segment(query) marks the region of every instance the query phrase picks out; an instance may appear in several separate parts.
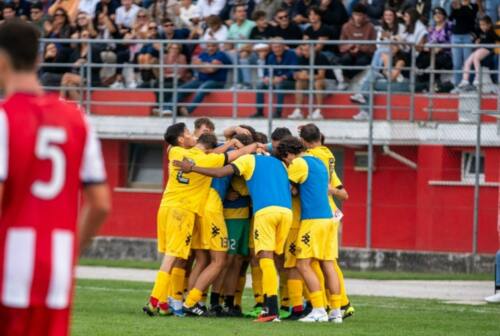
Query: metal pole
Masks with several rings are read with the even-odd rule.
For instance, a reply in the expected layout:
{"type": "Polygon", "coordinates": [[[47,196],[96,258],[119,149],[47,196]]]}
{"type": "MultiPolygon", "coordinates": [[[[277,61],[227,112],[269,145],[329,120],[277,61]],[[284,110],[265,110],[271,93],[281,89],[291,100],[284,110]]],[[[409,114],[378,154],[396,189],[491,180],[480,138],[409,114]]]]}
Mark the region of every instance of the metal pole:
{"type": "Polygon", "coordinates": [[[160,59],[159,64],[160,65],[159,72],[159,93],[158,91],[159,97],[158,102],[159,106],[158,107],[160,112],[159,115],[161,116],[163,108],[164,102],[164,53],[165,45],[163,41],[162,41],[160,45],[160,51],[159,55],[160,59]]]}
{"type": "Polygon", "coordinates": [[[172,96],[172,124],[175,124],[177,119],[177,100],[178,76],[178,64],[174,62],[174,67],[173,86],[172,91],[173,89],[172,96]]]}
{"type": "Polygon", "coordinates": [[[414,109],[415,111],[414,104],[415,88],[416,74],[415,76],[416,68],[416,54],[415,47],[414,43],[411,47],[411,54],[410,85],[410,93],[411,91],[410,100],[410,110],[409,121],[412,122],[414,121],[414,109]]]}
{"type": "Polygon", "coordinates": [[[236,53],[236,57],[233,70],[233,76],[232,97],[232,117],[233,119],[237,118],[237,99],[238,71],[238,56],[236,53]]]}
{"type": "Polygon", "coordinates": [[[269,76],[268,95],[268,135],[269,139],[271,137],[273,120],[273,83],[274,73],[273,68],[274,67],[270,66],[269,72],[269,76]]]}
{"type": "Polygon", "coordinates": [[[434,103],[433,98],[434,94],[435,74],[435,49],[431,47],[430,54],[430,67],[431,71],[430,75],[429,92],[430,93],[428,97],[428,120],[432,120],[432,116],[433,104],[434,103]]]}
{"type": "Polygon", "coordinates": [[[373,169],[373,127],[374,107],[373,103],[374,99],[374,81],[373,78],[370,84],[369,101],[369,115],[370,113],[368,124],[368,165],[367,184],[366,225],[366,248],[371,250],[372,244],[371,238],[372,234],[372,191],[373,169]]]}
{"type": "Polygon", "coordinates": [[[480,158],[481,130],[481,115],[482,81],[482,70],[481,66],[478,70],[478,80],[479,84],[478,91],[478,107],[476,123],[477,125],[476,137],[475,156],[475,180],[474,191],[473,232],[472,253],[477,254],[478,223],[479,209],[479,196],[480,187],[479,189],[480,179],[480,158]]]}
{"type": "Polygon", "coordinates": [[[386,100],[387,108],[386,106],[387,112],[386,110],[387,116],[387,120],[390,121],[392,120],[392,103],[391,105],[392,99],[392,72],[393,64],[392,66],[393,61],[392,48],[392,42],[393,44],[392,40],[390,45],[388,45],[389,49],[389,60],[388,75],[389,73],[388,80],[388,88],[386,98],[387,96],[386,100]]]}
{"type": "Polygon", "coordinates": [[[312,114],[313,106],[314,101],[313,100],[314,80],[314,65],[316,53],[314,44],[309,44],[309,48],[312,48],[312,54],[310,54],[309,61],[309,80],[308,85],[309,89],[308,96],[308,116],[309,118],[312,114]]]}
{"type": "MultiPolygon", "coordinates": [[[[84,104],[83,106],[84,89],[82,84],[79,88],[80,95],[79,100],[79,105],[83,108],[84,104]]],[[[85,70],[83,66],[79,67],[79,72],[80,78],[84,79],[84,70],[85,70]]],[[[87,114],[90,114],[90,110],[87,108],[85,109],[87,114]]],[[[88,67],[88,64],[87,65],[88,67]]]]}
{"type": "Polygon", "coordinates": [[[90,114],[91,112],[91,104],[90,106],[91,98],[91,88],[92,82],[91,78],[92,50],[92,46],[91,42],[87,40],[87,43],[89,43],[87,57],[87,70],[86,91],[86,105],[87,113],[90,114]]]}

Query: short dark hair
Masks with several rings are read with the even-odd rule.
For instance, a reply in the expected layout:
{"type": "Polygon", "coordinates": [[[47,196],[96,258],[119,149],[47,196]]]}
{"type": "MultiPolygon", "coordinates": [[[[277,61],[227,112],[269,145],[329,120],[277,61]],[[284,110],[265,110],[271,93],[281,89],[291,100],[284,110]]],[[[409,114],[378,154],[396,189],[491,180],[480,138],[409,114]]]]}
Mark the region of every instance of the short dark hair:
{"type": "Polygon", "coordinates": [[[10,9],[14,11],[16,10],[16,8],[14,4],[12,3],[6,3],[5,5],[4,3],[2,10],[6,9],[10,9]]]}
{"type": "Polygon", "coordinates": [[[352,13],[358,13],[365,14],[367,13],[367,9],[365,5],[361,3],[357,3],[353,8],[352,13]]]}
{"type": "Polygon", "coordinates": [[[44,11],[43,10],[43,6],[42,2],[39,1],[31,5],[31,9],[36,9],[44,11]]]}
{"type": "Polygon", "coordinates": [[[323,12],[319,6],[311,6],[307,11],[307,15],[308,15],[312,12],[316,13],[315,14],[320,16],[321,17],[323,16],[323,12]]]}
{"type": "Polygon", "coordinates": [[[201,135],[198,138],[197,142],[203,145],[208,150],[210,150],[216,148],[218,143],[217,138],[214,134],[209,133],[205,133],[201,135]]]}
{"type": "Polygon", "coordinates": [[[305,125],[301,127],[299,135],[303,140],[309,143],[317,142],[321,140],[321,133],[318,127],[314,124],[310,123],[305,125]]]}
{"type": "Polygon", "coordinates": [[[245,146],[252,144],[254,141],[251,135],[245,134],[236,134],[233,138],[237,139],[239,141],[245,146]]]}
{"type": "Polygon", "coordinates": [[[256,141],[255,136],[256,138],[256,131],[252,126],[241,124],[243,125],[239,125],[240,127],[248,130],[251,134],[252,138],[252,142],[256,141]]]}
{"type": "Polygon", "coordinates": [[[274,141],[279,141],[285,137],[287,136],[291,136],[292,134],[290,130],[286,127],[278,127],[272,132],[271,137],[271,139],[274,141]]]}
{"type": "Polygon", "coordinates": [[[252,20],[255,21],[259,20],[264,17],[264,19],[267,15],[266,11],[258,10],[254,12],[252,16],[252,20]]]}
{"type": "Polygon", "coordinates": [[[256,132],[255,136],[254,137],[255,142],[263,143],[264,144],[268,142],[268,138],[267,135],[261,132],[256,132]]]}
{"type": "Polygon", "coordinates": [[[281,140],[279,145],[278,145],[276,150],[276,154],[278,158],[283,159],[289,155],[287,154],[293,154],[297,155],[305,151],[305,147],[299,138],[292,136],[287,136],[281,140]]]}
{"type": "Polygon", "coordinates": [[[205,125],[210,129],[213,131],[215,130],[215,126],[214,124],[209,118],[205,117],[200,117],[202,118],[198,118],[194,121],[194,125],[195,129],[197,129],[201,128],[201,126],[205,125]]]}
{"type": "Polygon", "coordinates": [[[20,19],[14,19],[4,22],[0,27],[0,50],[6,53],[10,59],[13,69],[17,71],[32,71],[36,68],[39,44],[39,32],[35,26],[20,19]]]}
{"type": "Polygon", "coordinates": [[[482,21],[489,25],[493,25],[493,22],[490,16],[486,15],[484,15],[479,18],[479,21],[482,21]]]}
{"type": "Polygon", "coordinates": [[[167,143],[168,144],[174,146],[178,146],[178,139],[184,132],[186,128],[186,124],[182,122],[181,123],[177,123],[172,125],[168,127],[164,135],[164,139],[167,143]]]}
{"type": "Polygon", "coordinates": [[[248,7],[245,3],[241,2],[239,2],[235,4],[234,7],[234,11],[236,11],[239,7],[243,7],[246,11],[248,8],[248,7]]]}
{"type": "Polygon", "coordinates": [[[321,145],[324,145],[325,144],[325,140],[326,140],[325,136],[322,132],[321,134],[321,138],[320,139],[321,145]]]}

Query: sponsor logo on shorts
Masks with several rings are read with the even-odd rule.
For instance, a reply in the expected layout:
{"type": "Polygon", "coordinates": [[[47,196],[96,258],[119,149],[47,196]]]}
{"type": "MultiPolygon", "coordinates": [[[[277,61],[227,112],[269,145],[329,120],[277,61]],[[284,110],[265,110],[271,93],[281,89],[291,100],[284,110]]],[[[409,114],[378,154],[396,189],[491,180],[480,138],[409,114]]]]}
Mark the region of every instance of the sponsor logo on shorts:
{"type": "Polygon", "coordinates": [[[254,231],[254,240],[259,240],[259,233],[257,229],[255,230],[254,231]]]}
{"type": "Polygon", "coordinates": [[[308,231],[307,233],[303,235],[301,239],[302,243],[306,244],[304,245],[310,246],[310,241],[311,239],[310,234],[308,231]]]}
{"type": "Polygon", "coordinates": [[[212,225],[211,230],[211,234],[212,238],[214,238],[220,234],[220,228],[213,224],[212,225]]]}
{"type": "Polygon", "coordinates": [[[288,251],[293,255],[295,255],[296,251],[296,247],[295,243],[292,242],[289,247],[288,251]]]}
{"type": "Polygon", "coordinates": [[[187,235],[185,242],[186,246],[189,246],[191,242],[192,237],[189,233],[189,235],[187,235]]]}

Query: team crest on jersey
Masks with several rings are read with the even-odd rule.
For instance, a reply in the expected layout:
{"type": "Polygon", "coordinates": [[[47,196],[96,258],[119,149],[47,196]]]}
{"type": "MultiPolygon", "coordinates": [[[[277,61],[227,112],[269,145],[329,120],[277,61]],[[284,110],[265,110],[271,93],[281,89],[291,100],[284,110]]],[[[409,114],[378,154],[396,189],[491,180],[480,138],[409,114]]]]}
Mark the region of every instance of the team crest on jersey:
{"type": "Polygon", "coordinates": [[[216,225],[212,224],[211,231],[212,238],[213,238],[219,235],[220,233],[220,227],[219,229],[216,225]]]}
{"type": "Polygon", "coordinates": [[[288,251],[293,255],[295,255],[296,251],[296,247],[295,243],[292,242],[289,247],[288,251]]]}
{"type": "Polygon", "coordinates": [[[191,242],[192,237],[189,233],[189,235],[187,235],[185,242],[186,246],[189,246],[191,242]]]}
{"type": "Polygon", "coordinates": [[[257,229],[255,230],[254,231],[254,240],[259,240],[259,233],[257,229]]]}
{"type": "Polygon", "coordinates": [[[306,244],[304,245],[310,246],[310,241],[311,239],[310,234],[308,231],[307,233],[303,235],[301,239],[302,243],[306,244]]]}

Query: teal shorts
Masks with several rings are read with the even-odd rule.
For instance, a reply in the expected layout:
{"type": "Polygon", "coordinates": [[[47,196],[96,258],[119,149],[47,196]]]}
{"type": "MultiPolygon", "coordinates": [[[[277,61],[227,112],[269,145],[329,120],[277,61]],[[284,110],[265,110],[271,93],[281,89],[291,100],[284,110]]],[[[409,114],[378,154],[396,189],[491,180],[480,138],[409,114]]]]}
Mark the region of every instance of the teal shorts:
{"type": "Polygon", "coordinates": [[[250,228],[250,219],[225,219],[228,232],[229,245],[228,254],[235,255],[249,256],[249,247],[248,245],[250,228]]]}

